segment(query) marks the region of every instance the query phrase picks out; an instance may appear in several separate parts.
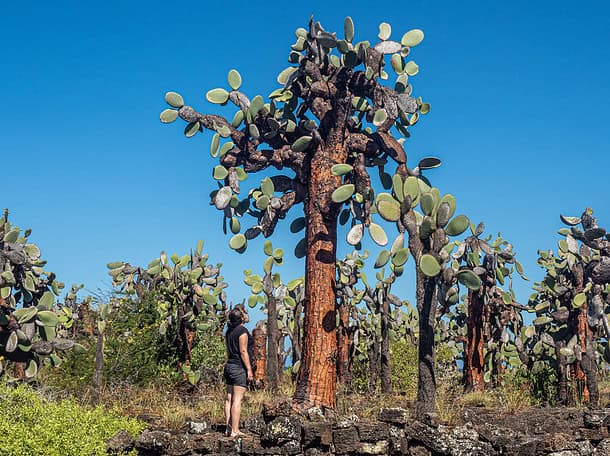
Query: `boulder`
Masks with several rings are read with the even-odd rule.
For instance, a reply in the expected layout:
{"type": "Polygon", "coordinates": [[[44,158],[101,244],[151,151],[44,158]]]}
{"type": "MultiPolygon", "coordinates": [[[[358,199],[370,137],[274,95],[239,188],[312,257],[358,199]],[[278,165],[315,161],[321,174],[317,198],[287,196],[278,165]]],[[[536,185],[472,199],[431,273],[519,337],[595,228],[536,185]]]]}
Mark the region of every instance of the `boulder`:
{"type": "Polygon", "coordinates": [[[358,454],[365,455],[384,455],[388,454],[389,445],[387,440],[382,440],[374,443],[372,442],[361,442],[357,450],[358,454]]]}
{"type": "Polygon", "coordinates": [[[283,455],[291,456],[295,456],[301,454],[301,445],[299,441],[294,440],[290,440],[282,445],[281,447],[281,451],[283,455]]]}
{"type": "Polygon", "coordinates": [[[341,425],[342,426],[333,428],[332,432],[333,442],[336,454],[346,454],[356,452],[360,444],[358,433],[354,425],[347,426],[341,425]]]}
{"type": "Polygon", "coordinates": [[[124,430],[121,430],[106,442],[106,447],[107,453],[114,454],[121,454],[126,453],[132,450],[134,446],[134,440],[128,432],[124,430]]]}
{"type": "Polygon", "coordinates": [[[263,404],[262,416],[267,423],[271,421],[280,416],[288,417],[294,414],[293,411],[291,402],[286,401],[275,404],[267,403],[263,404]]]}
{"type": "Polygon", "coordinates": [[[202,434],[210,431],[212,429],[211,428],[207,422],[201,421],[190,421],[186,424],[188,424],[188,432],[192,434],[202,434]]]}
{"type": "Polygon", "coordinates": [[[259,436],[262,435],[266,427],[265,421],[262,415],[253,415],[249,417],[244,421],[244,429],[251,433],[259,436]]]}
{"type": "Polygon", "coordinates": [[[432,454],[430,450],[422,446],[417,445],[410,448],[409,449],[407,454],[410,456],[431,456],[432,454]]]}
{"type": "Polygon", "coordinates": [[[333,436],[332,433],[332,423],[324,421],[318,421],[310,422],[306,421],[302,423],[302,446],[307,447],[319,446],[328,447],[331,445],[333,436]]]}
{"type": "Polygon", "coordinates": [[[409,414],[408,410],[398,407],[393,408],[381,408],[379,415],[379,421],[395,424],[406,424],[409,420],[409,414]]]}
{"type": "Polygon", "coordinates": [[[603,426],[607,426],[608,421],[610,421],[610,410],[588,410],[584,412],[583,417],[584,427],[588,429],[598,429],[603,426]]]}
{"type": "Polygon", "coordinates": [[[169,446],[171,438],[171,434],[168,432],[156,430],[157,431],[144,430],[136,440],[135,442],[135,446],[139,454],[148,456],[159,455],[163,454],[169,446]]]}
{"type": "Polygon", "coordinates": [[[408,424],[405,428],[405,432],[409,440],[409,444],[421,445],[440,455],[463,456],[479,456],[496,455],[498,453],[489,442],[479,439],[479,433],[470,425],[462,426],[458,426],[451,428],[444,426],[440,426],[436,429],[417,421],[408,424]]]}
{"type": "Polygon", "coordinates": [[[183,433],[185,434],[173,435],[164,454],[171,456],[185,456],[193,454],[201,454],[216,453],[219,447],[218,442],[218,437],[210,433],[201,434],[197,434],[183,433]]]}
{"type": "Polygon", "coordinates": [[[545,451],[550,452],[555,452],[569,450],[576,450],[576,444],[571,436],[567,434],[563,433],[557,433],[546,436],[543,441],[543,447],[545,451]]]}
{"type": "Polygon", "coordinates": [[[606,439],[602,441],[596,446],[596,447],[593,453],[596,456],[610,456],[610,439],[606,439]]]}
{"type": "Polygon", "coordinates": [[[374,442],[382,440],[387,440],[389,437],[389,427],[387,423],[357,423],[356,426],[361,441],[366,442],[374,442]]]}
{"type": "Polygon", "coordinates": [[[298,417],[294,416],[279,416],[265,425],[265,428],[261,436],[261,442],[266,446],[280,445],[292,440],[295,441],[300,441],[301,435],[301,423],[298,417]]]}
{"type": "Polygon", "coordinates": [[[539,449],[542,450],[544,446],[542,437],[532,436],[528,436],[519,432],[487,423],[485,425],[476,427],[481,439],[491,444],[496,450],[502,454],[516,454],[524,456],[534,456],[539,453],[539,449]]]}

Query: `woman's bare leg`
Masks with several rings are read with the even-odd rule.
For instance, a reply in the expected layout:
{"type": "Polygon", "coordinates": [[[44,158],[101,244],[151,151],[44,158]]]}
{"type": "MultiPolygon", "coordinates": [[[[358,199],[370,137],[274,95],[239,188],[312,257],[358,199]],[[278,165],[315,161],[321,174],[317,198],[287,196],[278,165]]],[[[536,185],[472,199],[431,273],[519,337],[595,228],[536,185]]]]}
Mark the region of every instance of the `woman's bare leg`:
{"type": "Polygon", "coordinates": [[[234,385],[230,412],[231,418],[231,435],[233,436],[239,434],[239,424],[241,412],[241,405],[246,389],[245,387],[239,386],[234,385]]]}
{"type": "Polygon", "coordinates": [[[227,391],[224,408],[226,421],[226,435],[231,435],[231,407],[233,395],[233,385],[227,385],[227,391]]]}

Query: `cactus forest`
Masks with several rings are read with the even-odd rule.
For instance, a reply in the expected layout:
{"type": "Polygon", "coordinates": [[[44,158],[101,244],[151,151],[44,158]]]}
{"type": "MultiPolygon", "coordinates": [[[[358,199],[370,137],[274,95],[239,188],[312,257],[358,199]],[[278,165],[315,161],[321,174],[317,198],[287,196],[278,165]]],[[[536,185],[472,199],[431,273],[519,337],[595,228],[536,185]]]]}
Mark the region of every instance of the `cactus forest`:
{"type": "MultiPolygon", "coordinates": [[[[471,177],[454,176],[448,163],[461,160],[448,153],[439,158],[422,153],[414,138],[427,127],[431,105],[418,86],[422,29],[380,23],[377,35],[361,34],[350,17],[345,18],[342,30],[328,31],[313,17],[294,33],[294,42],[287,50],[288,66],[280,72],[268,97],[244,91],[243,83],[255,70],[253,65],[227,70],[226,85],[203,89],[203,106],[173,90],[165,92],[160,121],[171,145],[178,130],[190,139],[186,147],[204,151],[207,178],[195,182],[210,198],[200,203],[221,211],[217,220],[206,220],[202,240],[188,239],[192,248],[176,253],[156,247],[147,252],[150,263],[114,257],[106,266],[108,287],[95,291],[84,285],[65,286],[43,254],[46,248],[31,241],[44,226],[20,229],[19,213],[5,209],[0,220],[0,376],[5,385],[58,385],[83,392],[95,404],[104,404],[109,391],[128,385],[147,389],[151,383],[178,392],[182,406],[219,390],[225,358],[225,329],[231,309],[240,309],[252,334],[254,377],[246,396],[265,397],[264,415],[268,425],[269,401],[286,395],[291,415],[333,417],[364,401],[406,401],[414,418],[434,427],[448,415],[444,395],[511,398],[504,391],[527,391],[536,405],[596,410],[607,405],[604,390],[610,376],[610,234],[584,197],[577,213],[556,213],[554,221],[559,231],[546,234],[556,248],[537,251],[537,265],[525,270],[524,249],[488,228],[458,195],[471,177]],[[227,245],[219,248],[210,232],[222,228],[227,245]],[[224,277],[238,269],[240,284],[224,277]]],[[[433,452],[391,454],[489,454],[444,452],[433,447],[433,452]]],[[[153,452],[154,445],[139,454],[201,454],[153,452]]],[[[493,219],[497,208],[486,207],[484,217],[493,219]]],[[[386,454],[362,450],[340,454],[386,454]]],[[[174,413],[177,429],[185,416],[174,413]]],[[[200,217],[197,208],[189,208],[191,218],[200,217]]],[[[156,418],[139,410],[152,424],[156,418]]]]}

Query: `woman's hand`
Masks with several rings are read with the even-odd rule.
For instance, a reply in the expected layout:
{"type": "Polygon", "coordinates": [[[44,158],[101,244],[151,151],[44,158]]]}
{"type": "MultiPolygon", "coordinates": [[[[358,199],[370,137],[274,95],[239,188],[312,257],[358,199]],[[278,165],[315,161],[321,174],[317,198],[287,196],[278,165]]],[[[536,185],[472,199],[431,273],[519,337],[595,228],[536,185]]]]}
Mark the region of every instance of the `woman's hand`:
{"type": "Polygon", "coordinates": [[[247,369],[247,381],[253,381],[253,372],[250,368],[248,371],[247,369]]]}

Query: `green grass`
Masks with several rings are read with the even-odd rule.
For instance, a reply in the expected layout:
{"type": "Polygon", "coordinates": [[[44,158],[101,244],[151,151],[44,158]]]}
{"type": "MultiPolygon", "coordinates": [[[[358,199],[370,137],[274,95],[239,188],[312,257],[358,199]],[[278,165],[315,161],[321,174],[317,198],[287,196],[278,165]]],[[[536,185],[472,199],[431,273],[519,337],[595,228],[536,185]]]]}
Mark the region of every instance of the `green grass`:
{"type": "Polygon", "coordinates": [[[0,454],[4,456],[61,456],[106,455],[105,442],[123,428],[134,437],[144,428],[143,424],[134,419],[123,417],[115,410],[106,411],[103,407],[94,408],[83,406],[70,399],[53,401],[43,398],[37,391],[26,385],[12,387],[4,383],[0,383],[0,445],[0,454]]]}

